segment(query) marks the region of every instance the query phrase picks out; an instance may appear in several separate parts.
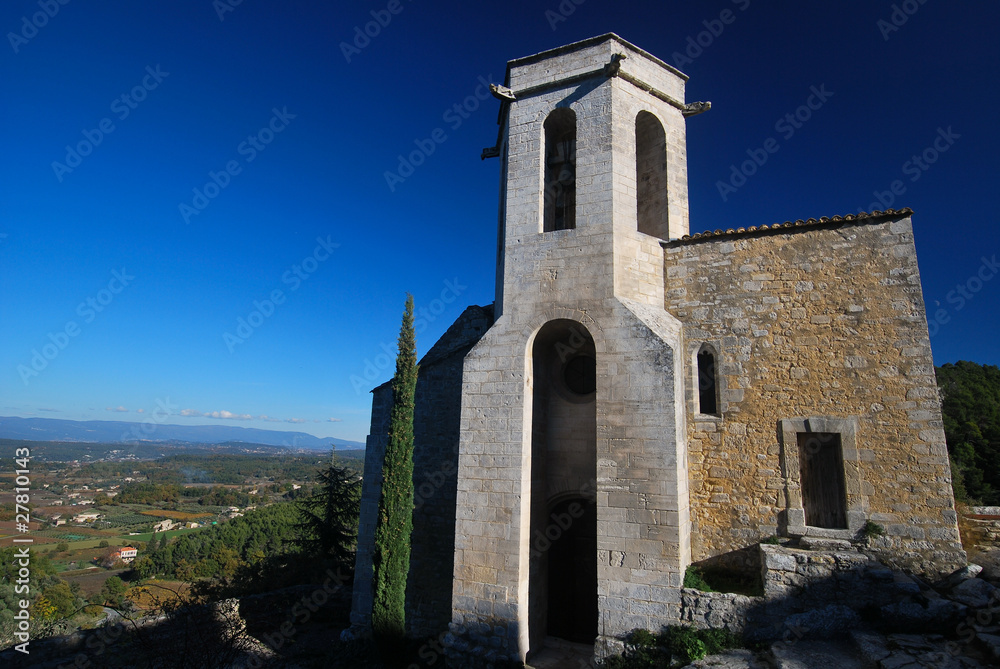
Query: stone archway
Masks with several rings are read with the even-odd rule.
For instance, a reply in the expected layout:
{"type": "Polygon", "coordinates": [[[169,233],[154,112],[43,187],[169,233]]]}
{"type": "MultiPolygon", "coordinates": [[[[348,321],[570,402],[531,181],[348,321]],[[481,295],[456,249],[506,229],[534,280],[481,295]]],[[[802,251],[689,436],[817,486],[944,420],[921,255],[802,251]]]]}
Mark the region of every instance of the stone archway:
{"type": "Polygon", "coordinates": [[[529,600],[529,645],[532,652],[539,649],[548,635],[572,641],[592,643],[597,635],[598,620],[597,569],[596,449],[596,355],[594,341],[586,327],[572,320],[562,319],[549,322],[540,329],[531,347],[531,434],[529,600]]]}

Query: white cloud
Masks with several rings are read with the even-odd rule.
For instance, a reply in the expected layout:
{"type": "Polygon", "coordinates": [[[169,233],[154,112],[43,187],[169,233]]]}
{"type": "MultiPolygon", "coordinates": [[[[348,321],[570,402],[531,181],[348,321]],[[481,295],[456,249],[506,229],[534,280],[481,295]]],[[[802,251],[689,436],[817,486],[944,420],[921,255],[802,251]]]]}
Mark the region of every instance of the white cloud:
{"type": "Polygon", "coordinates": [[[342,422],[342,419],[330,417],[327,422],[342,422]]]}
{"type": "Polygon", "coordinates": [[[60,410],[53,408],[46,407],[42,407],[37,409],[38,411],[51,412],[59,412],[60,410]]]}
{"type": "Polygon", "coordinates": [[[237,414],[226,410],[206,412],[203,412],[191,409],[185,409],[180,412],[181,416],[198,417],[232,420],[252,420],[253,416],[246,414],[237,414]]]}
{"type": "Polygon", "coordinates": [[[140,408],[135,411],[140,414],[144,413],[144,409],[140,408]]]}
{"type": "Polygon", "coordinates": [[[290,418],[285,420],[285,422],[298,424],[299,423],[303,423],[307,422],[307,420],[299,418],[290,418]]]}
{"type": "Polygon", "coordinates": [[[236,414],[225,410],[220,411],[215,411],[204,414],[205,417],[220,419],[245,420],[250,420],[254,417],[248,414],[236,414]]]}
{"type": "Polygon", "coordinates": [[[106,411],[111,412],[128,412],[129,410],[123,406],[119,406],[116,408],[110,407],[106,407],[106,411]]]}

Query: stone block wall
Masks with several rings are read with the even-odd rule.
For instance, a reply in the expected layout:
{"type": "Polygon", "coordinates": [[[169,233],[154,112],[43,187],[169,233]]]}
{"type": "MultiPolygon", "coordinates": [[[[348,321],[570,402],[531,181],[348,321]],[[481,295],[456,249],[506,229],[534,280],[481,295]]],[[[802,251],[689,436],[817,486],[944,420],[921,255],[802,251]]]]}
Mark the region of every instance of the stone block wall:
{"type": "Polygon", "coordinates": [[[865,519],[884,525],[888,535],[881,544],[884,555],[898,564],[931,574],[949,571],[965,561],[957,528],[950,472],[911,225],[907,210],[840,220],[801,222],[763,229],[708,233],[664,244],[666,309],[684,323],[688,370],[687,406],[692,517],[692,547],[694,560],[733,550],[796,527],[808,534],[846,538],[846,531],[802,527],[798,468],[789,454],[797,445],[786,442],[797,426],[820,423],[855,425],[854,445],[843,444],[852,534],[865,519]],[[704,342],[716,348],[721,403],[717,417],[698,413],[696,353],[704,342]]]}

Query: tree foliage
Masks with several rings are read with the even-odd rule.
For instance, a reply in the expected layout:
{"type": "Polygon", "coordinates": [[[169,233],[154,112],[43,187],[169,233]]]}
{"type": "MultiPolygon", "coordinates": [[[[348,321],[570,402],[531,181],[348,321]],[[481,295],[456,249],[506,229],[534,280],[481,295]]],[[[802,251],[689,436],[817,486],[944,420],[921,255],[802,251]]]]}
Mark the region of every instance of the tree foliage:
{"type": "Polygon", "coordinates": [[[166,534],[161,535],[154,550],[154,540],[150,541],[148,554],[136,562],[135,568],[141,577],[162,574],[189,581],[201,578],[231,577],[242,564],[252,562],[255,556],[275,555],[285,552],[287,545],[296,538],[295,524],[298,519],[296,508],[292,503],[277,503],[249,512],[226,523],[180,536],[171,543],[166,543],[166,534]]]}
{"type": "Polygon", "coordinates": [[[989,505],[1000,505],[1000,367],[960,361],[936,368],[938,385],[941,391],[943,418],[949,453],[951,459],[956,500],[989,505]]]}
{"type": "Polygon", "coordinates": [[[358,522],[360,495],[360,482],[356,473],[332,463],[327,467],[316,473],[318,488],[313,495],[300,499],[296,503],[300,516],[298,525],[299,537],[295,542],[306,554],[319,558],[330,566],[350,569],[353,564],[358,522]]]}
{"type": "Polygon", "coordinates": [[[25,600],[31,601],[31,638],[38,638],[51,632],[54,623],[72,614],[83,606],[84,602],[78,595],[78,590],[60,578],[48,555],[34,550],[29,550],[30,568],[29,589],[27,593],[18,589],[24,586],[18,583],[21,560],[19,549],[12,547],[0,548],[0,650],[16,643],[12,633],[18,628],[14,615],[20,608],[20,601],[25,600]]]}
{"type": "Polygon", "coordinates": [[[415,335],[413,324],[413,297],[408,295],[399,336],[395,375],[391,383],[393,398],[383,471],[383,482],[379,502],[373,561],[373,579],[374,597],[372,619],[373,632],[380,638],[401,639],[405,633],[405,591],[409,566],[413,503],[413,419],[417,372],[415,335]]]}
{"type": "Polygon", "coordinates": [[[176,485],[164,485],[153,483],[140,482],[125,485],[118,496],[112,499],[114,504],[148,504],[153,505],[163,502],[177,502],[180,494],[180,488],[176,485]]]}

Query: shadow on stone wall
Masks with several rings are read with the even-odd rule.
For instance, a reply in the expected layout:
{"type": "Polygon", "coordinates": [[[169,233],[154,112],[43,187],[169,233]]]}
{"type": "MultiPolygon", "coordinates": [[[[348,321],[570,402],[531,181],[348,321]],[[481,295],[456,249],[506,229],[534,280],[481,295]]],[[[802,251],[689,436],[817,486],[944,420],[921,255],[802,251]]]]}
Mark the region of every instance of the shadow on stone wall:
{"type": "Polygon", "coordinates": [[[751,552],[758,552],[763,595],[757,596],[720,592],[712,593],[686,588],[682,591],[680,624],[703,628],[725,629],[743,636],[748,643],[777,642],[791,645],[802,639],[826,639],[842,637],[856,629],[888,634],[941,634],[951,643],[966,644],[1000,630],[1000,590],[977,576],[980,570],[974,566],[966,567],[935,583],[887,566],[855,550],[818,551],[762,544],[737,551],[742,554],[716,561],[725,566],[752,564],[751,552]]]}

